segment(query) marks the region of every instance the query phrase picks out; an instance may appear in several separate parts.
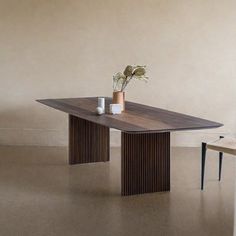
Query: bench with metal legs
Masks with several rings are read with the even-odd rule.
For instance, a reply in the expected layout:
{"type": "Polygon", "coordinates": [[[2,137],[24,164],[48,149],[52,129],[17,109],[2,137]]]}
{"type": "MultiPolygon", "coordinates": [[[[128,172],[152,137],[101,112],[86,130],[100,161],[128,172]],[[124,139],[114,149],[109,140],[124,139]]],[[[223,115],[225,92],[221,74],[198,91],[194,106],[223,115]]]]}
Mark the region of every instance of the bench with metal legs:
{"type": "Polygon", "coordinates": [[[219,182],[221,179],[222,165],[223,157],[223,153],[227,153],[232,155],[236,155],[236,139],[222,136],[220,136],[219,139],[213,142],[209,142],[209,143],[202,142],[202,147],[201,166],[201,190],[203,190],[204,186],[205,165],[206,157],[206,153],[207,149],[209,149],[220,152],[219,153],[219,171],[218,178],[219,182]]]}

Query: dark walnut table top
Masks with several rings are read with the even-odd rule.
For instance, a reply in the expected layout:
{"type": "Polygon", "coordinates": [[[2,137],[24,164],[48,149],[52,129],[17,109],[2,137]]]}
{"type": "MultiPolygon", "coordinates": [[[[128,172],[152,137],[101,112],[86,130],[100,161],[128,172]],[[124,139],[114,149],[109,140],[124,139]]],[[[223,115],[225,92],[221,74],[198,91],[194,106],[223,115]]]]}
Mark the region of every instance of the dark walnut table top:
{"type": "Polygon", "coordinates": [[[97,97],[89,97],[87,98],[76,98],[54,99],[50,99],[36,100],[39,102],[46,105],[56,109],[86,120],[108,127],[113,128],[120,130],[124,132],[139,133],[162,132],[170,132],[180,130],[188,130],[201,129],[216,128],[222,126],[222,124],[215,122],[191,116],[166,110],[149,106],[144,105],[126,101],[125,104],[126,109],[123,113],[118,115],[114,115],[108,114],[109,106],[112,102],[111,98],[106,98],[106,110],[107,114],[104,114],[100,116],[96,114],[97,101],[97,97]]]}

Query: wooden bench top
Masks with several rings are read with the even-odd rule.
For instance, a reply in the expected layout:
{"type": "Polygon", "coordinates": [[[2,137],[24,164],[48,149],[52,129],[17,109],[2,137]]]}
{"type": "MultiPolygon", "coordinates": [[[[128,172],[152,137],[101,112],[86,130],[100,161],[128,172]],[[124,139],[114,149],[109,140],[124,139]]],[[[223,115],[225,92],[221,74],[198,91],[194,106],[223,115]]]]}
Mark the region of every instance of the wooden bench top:
{"type": "Polygon", "coordinates": [[[230,153],[228,154],[236,155],[236,139],[231,137],[226,137],[217,140],[213,142],[207,143],[207,148],[210,149],[221,152],[230,153]]]}
{"type": "Polygon", "coordinates": [[[112,102],[111,98],[106,98],[106,111],[107,113],[100,116],[96,115],[95,111],[97,106],[97,97],[87,97],[85,98],[75,98],[53,99],[49,99],[37,100],[38,102],[83,119],[85,119],[104,126],[117,129],[126,132],[136,133],[163,132],[168,132],[180,130],[186,130],[203,129],[216,128],[222,126],[222,124],[215,122],[191,116],[166,110],[131,102],[125,101],[126,111],[118,115],[114,115],[108,114],[109,106],[112,102]]]}

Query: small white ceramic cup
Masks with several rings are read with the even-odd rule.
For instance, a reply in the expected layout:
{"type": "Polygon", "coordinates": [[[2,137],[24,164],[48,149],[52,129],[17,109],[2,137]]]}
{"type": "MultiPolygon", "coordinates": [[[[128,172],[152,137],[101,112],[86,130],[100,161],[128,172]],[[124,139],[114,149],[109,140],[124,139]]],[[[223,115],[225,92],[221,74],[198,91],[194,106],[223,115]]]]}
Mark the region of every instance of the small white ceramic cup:
{"type": "Polygon", "coordinates": [[[110,113],[113,114],[121,114],[122,110],[122,105],[120,104],[110,104],[110,113]]]}

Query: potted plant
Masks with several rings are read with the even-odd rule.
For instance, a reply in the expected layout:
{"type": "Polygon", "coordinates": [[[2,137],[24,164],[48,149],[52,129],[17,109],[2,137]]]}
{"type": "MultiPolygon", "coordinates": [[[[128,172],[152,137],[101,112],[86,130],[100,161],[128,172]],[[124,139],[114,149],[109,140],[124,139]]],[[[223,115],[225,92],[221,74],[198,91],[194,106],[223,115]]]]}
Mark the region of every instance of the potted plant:
{"type": "Polygon", "coordinates": [[[127,86],[130,82],[132,79],[141,80],[146,82],[148,81],[148,77],[146,75],[146,66],[138,66],[140,65],[135,66],[127,65],[123,73],[121,72],[116,73],[113,77],[113,101],[111,101],[115,104],[121,104],[123,112],[125,109],[125,102],[124,104],[125,98],[125,92],[124,92],[127,86]]]}

